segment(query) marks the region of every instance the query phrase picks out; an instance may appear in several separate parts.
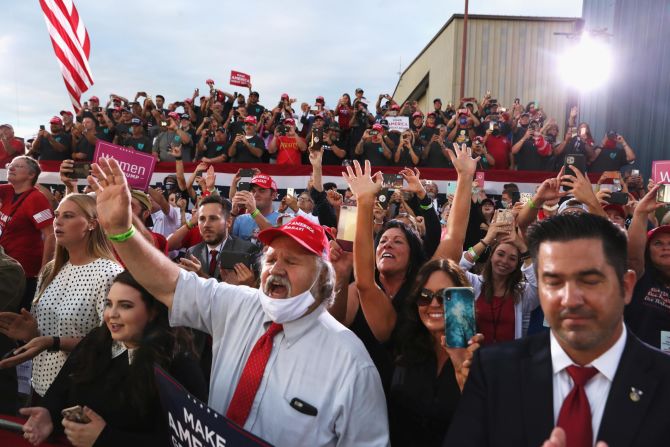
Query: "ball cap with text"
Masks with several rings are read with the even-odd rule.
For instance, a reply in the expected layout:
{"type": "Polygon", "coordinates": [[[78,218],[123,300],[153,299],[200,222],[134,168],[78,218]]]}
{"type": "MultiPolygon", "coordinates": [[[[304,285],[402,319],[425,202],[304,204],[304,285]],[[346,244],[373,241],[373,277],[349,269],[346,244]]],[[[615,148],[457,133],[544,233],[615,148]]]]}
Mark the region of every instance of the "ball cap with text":
{"type": "Polygon", "coordinates": [[[272,178],[272,177],[266,174],[256,174],[252,179],[250,183],[258,186],[265,189],[271,189],[277,192],[277,186],[276,182],[272,178]]]}
{"type": "Polygon", "coordinates": [[[329,257],[329,245],[325,230],[319,225],[301,216],[297,216],[286,224],[280,227],[267,229],[260,232],[258,238],[264,245],[270,245],[273,240],[280,236],[288,236],[312,254],[328,259],[329,257]]]}

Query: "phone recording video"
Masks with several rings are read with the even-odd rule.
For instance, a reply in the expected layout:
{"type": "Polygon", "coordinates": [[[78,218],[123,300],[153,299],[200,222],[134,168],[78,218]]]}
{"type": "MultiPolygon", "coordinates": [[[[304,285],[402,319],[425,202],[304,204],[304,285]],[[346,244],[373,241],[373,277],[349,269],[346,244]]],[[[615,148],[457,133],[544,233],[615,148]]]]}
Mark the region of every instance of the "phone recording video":
{"type": "Polygon", "coordinates": [[[444,310],[445,336],[445,343],[446,347],[457,348],[467,348],[468,342],[476,333],[474,289],[468,287],[454,287],[441,290],[441,296],[444,310]]]}

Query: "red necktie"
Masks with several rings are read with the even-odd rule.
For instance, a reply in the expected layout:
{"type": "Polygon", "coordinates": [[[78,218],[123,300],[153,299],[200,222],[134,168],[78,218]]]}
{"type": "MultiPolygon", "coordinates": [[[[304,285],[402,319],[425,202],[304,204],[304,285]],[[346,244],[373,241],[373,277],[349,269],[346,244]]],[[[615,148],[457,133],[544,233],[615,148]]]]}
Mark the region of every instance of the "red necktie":
{"type": "Polygon", "coordinates": [[[592,447],[593,443],[592,420],[590,407],[588,399],[584,389],[585,384],[599,371],[593,367],[583,367],[572,365],[566,368],[575,385],[565,399],[560,410],[557,425],[564,429],[566,433],[567,447],[592,447]]]}
{"type": "Polygon", "coordinates": [[[274,336],[283,330],[282,324],[272,323],[267,330],[264,335],[260,337],[254,346],[243,370],[227,412],[226,417],[243,427],[247,419],[253,402],[264,373],[265,368],[271,353],[274,336]]]}
{"type": "Polygon", "coordinates": [[[215,275],[217,263],[217,259],[218,251],[216,250],[211,250],[210,253],[210,260],[209,269],[208,273],[210,277],[214,277],[215,275]]]}

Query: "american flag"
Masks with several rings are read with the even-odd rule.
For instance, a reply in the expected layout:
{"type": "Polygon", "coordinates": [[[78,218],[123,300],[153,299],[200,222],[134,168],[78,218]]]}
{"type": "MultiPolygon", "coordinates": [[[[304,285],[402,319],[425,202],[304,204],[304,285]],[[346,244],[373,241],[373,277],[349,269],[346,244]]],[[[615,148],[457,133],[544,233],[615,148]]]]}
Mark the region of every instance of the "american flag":
{"type": "Polygon", "coordinates": [[[64,81],[73,105],[76,110],[81,109],[80,101],[82,93],[89,89],[94,84],[89,64],[90,42],[88,33],[72,0],[40,0],[40,5],[43,12],[54,50],[60,66],[64,81]]]}

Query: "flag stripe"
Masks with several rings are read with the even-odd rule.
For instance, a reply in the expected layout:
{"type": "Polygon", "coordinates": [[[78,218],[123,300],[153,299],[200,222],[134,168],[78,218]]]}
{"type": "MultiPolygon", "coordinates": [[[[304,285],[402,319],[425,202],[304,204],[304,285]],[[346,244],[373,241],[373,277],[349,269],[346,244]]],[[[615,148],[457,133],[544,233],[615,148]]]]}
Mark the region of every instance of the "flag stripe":
{"type": "Polygon", "coordinates": [[[47,28],[68,94],[76,111],[81,108],[81,95],[93,85],[93,78],[89,64],[90,48],[90,38],[86,28],[72,0],[39,0],[47,28]]]}

